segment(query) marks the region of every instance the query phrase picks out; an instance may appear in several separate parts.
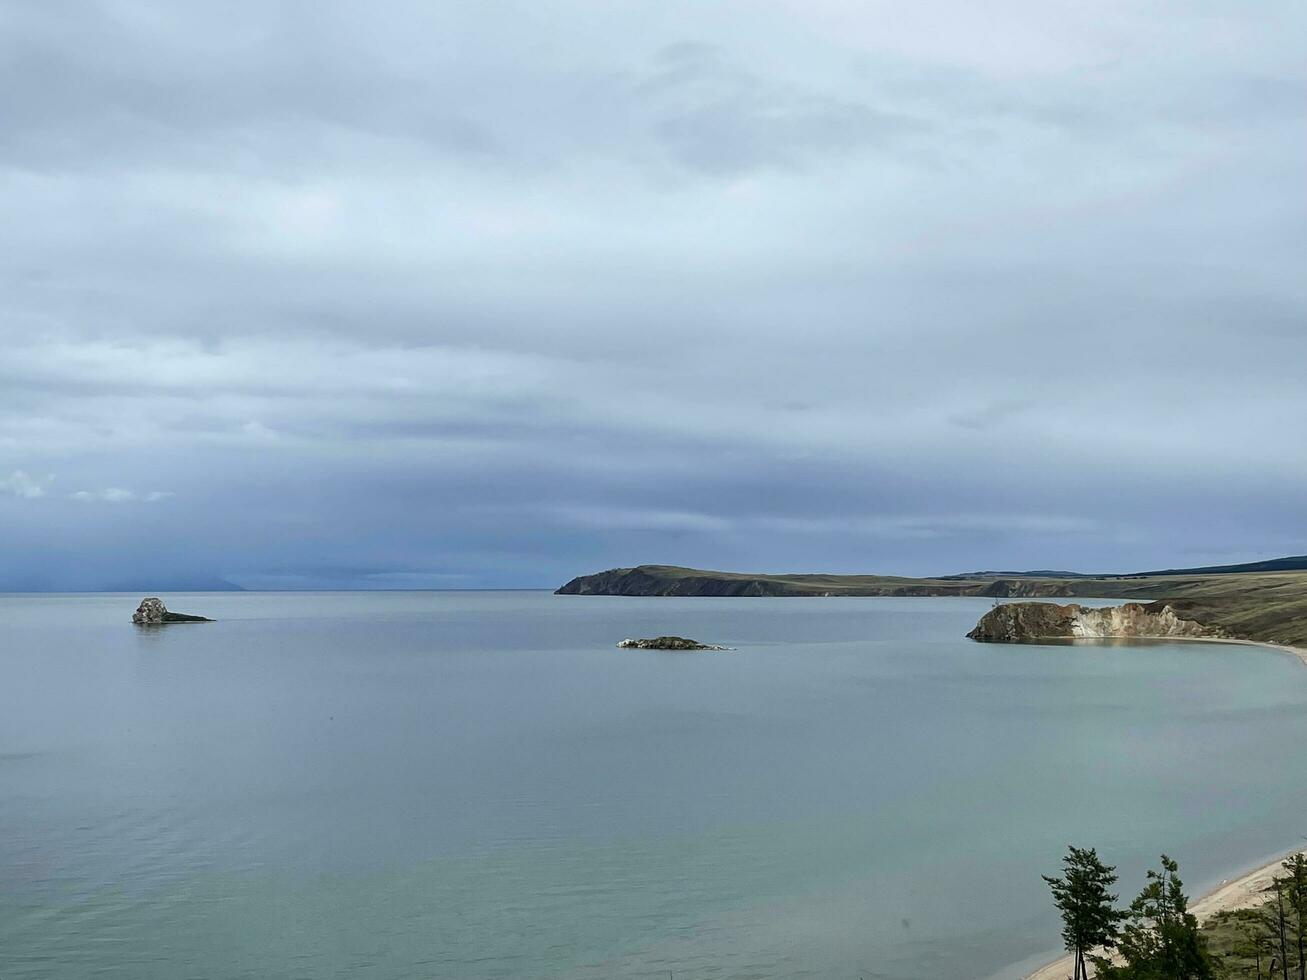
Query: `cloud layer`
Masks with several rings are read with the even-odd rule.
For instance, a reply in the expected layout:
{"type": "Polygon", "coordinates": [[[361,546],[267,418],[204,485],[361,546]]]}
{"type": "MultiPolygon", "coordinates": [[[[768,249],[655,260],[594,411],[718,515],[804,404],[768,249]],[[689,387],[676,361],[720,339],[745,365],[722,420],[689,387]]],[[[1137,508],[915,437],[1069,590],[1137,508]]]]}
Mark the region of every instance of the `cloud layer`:
{"type": "Polygon", "coordinates": [[[594,568],[649,560],[764,570],[835,569],[929,573],[995,565],[1131,569],[1302,552],[1307,462],[1292,436],[1307,422],[1307,298],[1301,5],[997,3],[769,2],[682,8],[661,4],[268,4],[0,3],[0,224],[0,300],[0,526],[8,545],[0,588],[98,588],[113,582],[228,579],[259,587],[549,585],[594,568]]]}

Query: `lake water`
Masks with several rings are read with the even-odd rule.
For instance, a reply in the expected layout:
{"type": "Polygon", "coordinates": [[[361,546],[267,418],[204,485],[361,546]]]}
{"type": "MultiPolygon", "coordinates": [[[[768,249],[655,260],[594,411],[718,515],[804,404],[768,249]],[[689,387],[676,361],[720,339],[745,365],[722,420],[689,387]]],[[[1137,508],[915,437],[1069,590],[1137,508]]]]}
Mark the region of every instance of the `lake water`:
{"type": "Polygon", "coordinates": [[[1122,868],[1123,899],[1138,889],[1146,863],[1165,849],[1194,891],[1297,842],[1307,831],[1307,787],[1295,755],[1307,736],[1307,670],[1292,658],[1249,647],[1208,644],[1009,646],[975,644],[962,638],[989,603],[970,599],[627,599],[510,593],[217,594],[167,597],[171,607],[221,620],[145,631],[129,624],[137,595],[0,596],[0,976],[7,980],[310,978],[779,978],[988,978],[1057,945],[1057,926],[1039,873],[1055,871],[1066,843],[1092,845],[1122,868]],[[666,632],[732,645],[737,652],[682,654],[615,650],[618,639],[666,632]]]}

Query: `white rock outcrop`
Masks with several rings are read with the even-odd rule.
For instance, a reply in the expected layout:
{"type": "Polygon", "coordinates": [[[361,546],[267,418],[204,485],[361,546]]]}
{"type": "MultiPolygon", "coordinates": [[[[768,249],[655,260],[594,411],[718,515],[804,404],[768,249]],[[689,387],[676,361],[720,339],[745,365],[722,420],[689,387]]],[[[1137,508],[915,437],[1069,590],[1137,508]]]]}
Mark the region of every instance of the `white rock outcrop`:
{"type": "Polygon", "coordinates": [[[1112,607],[1092,608],[1074,604],[1063,605],[1040,602],[1018,602],[998,605],[985,614],[967,637],[984,642],[1017,642],[1045,639],[1070,638],[1184,637],[1199,638],[1224,636],[1224,630],[1180,617],[1172,606],[1163,602],[1126,604],[1112,607]]]}

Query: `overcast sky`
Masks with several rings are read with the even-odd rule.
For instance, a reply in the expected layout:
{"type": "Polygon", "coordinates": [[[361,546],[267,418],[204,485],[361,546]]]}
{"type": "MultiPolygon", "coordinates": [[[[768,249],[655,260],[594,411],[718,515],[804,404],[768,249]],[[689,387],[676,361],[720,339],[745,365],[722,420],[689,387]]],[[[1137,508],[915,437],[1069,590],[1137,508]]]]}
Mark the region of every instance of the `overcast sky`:
{"type": "Polygon", "coordinates": [[[1129,570],[1307,552],[1307,8],[1299,0],[1146,2],[790,0],[735,2],[85,2],[0,0],[0,589],[176,588],[224,579],[257,588],[552,586],[583,572],[650,561],[758,571],[840,570],[927,574],[1002,566],[1129,570]]]}

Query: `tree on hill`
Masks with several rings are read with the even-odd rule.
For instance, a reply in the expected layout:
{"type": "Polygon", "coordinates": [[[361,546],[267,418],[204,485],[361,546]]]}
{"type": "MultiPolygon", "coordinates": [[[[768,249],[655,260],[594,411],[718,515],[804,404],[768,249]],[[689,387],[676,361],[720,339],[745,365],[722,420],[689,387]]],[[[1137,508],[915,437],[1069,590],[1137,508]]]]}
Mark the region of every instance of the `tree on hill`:
{"type": "Polygon", "coordinates": [[[1285,872],[1282,888],[1284,898],[1292,912],[1292,930],[1296,955],[1298,980],[1307,980],[1307,856],[1300,852],[1283,861],[1282,866],[1285,872]]]}
{"type": "Polygon", "coordinates": [[[1290,930],[1290,907],[1287,903],[1287,879],[1275,876],[1266,891],[1274,896],[1262,909],[1260,913],[1264,929],[1269,938],[1273,954],[1269,973],[1273,977],[1278,963],[1282,980],[1289,980],[1289,962],[1291,957],[1290,930]]]}
{"type": "Polygon", "coordinates": [[[1093,848],[1085,849],[1069,846],[1063,861],[1063,877],[1042,876],[1049,885],[1063,921],[1062,937],[1067,951],[1073,955],[1074,980],[1087,978],[1086,957],[1095,949],[1111,949],[1115,944],[1122,915],[1115,907],[1117,896],[1108,891],[1117,880],[1114,867],[1103,865],[1093,848]]]}
{"type": "Polygon", "coordinates": [[[1147,872],[1147,884],[1131,905],[1127,915],[1128,921],[1118,940],[1117,949],[1125,964],[1113,964],[1101,957],[1094,958],[1100,980],[1211,980],[1213,973],[1212,963],[1196,919],[1188,910],[1188,901],[1178,874],[1178,863],[1162,854],[1160,869],[1147,872]]]}
{"type": "Polygon", "coordinates": [[[1262,966],[1264,954],[1272,971],[1274,962],[1273,949],[1270,938],[1256,922],[1245,920],[1240,931],[1239,940],[1233,946],[1231,951],[1233,955],[1252,961],[1254,980],[1263,980],[1262,966]]]}

